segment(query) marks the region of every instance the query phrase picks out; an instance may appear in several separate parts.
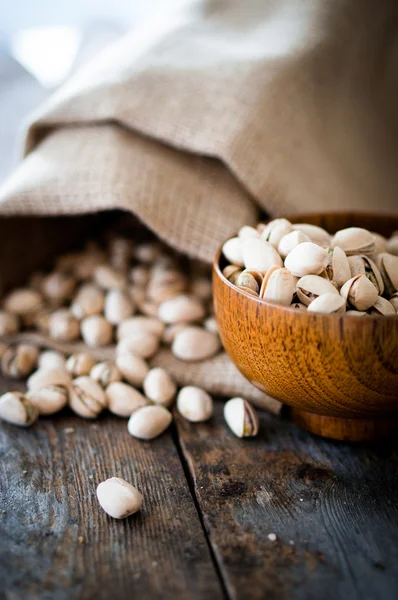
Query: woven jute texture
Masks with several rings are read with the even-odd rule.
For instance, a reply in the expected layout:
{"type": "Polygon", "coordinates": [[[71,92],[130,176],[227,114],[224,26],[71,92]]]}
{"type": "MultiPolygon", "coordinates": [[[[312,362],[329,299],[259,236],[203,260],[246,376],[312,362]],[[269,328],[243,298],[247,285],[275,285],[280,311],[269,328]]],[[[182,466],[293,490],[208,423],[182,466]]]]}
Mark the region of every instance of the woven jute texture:
{"type": "MultiPolygon", "coordinates": [[[[212,0],[195,2],[167,22],[159,23],[153,14],[148,25],[130,33],[77,73],[31,118],[26,131],[24,160],[0,189],[0,215],[52,215],[88,213],[117,207],[131,211],[163,240],[189,255],[210,261],[218,244],[242,224],[255,222],[261,208],[272,215],[295,214],[336,210],[391,212],[397,210],[398,68],[397,36],[398,8],[396,1],[347,0],[212,0]]],[[[206,379],[211,383],[211,370],[206,379]]]]}

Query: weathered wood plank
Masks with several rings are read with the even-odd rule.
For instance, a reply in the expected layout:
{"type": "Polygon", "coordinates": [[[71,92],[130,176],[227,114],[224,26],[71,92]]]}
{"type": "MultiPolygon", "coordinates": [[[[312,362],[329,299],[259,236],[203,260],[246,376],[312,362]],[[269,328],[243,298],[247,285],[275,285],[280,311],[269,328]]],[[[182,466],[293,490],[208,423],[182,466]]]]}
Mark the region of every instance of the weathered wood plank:
{"type": "Polygon", "coordinates": [[[330,442],[301,431],[293,425],[263,413],[261,417],[261,433],[257,439],[240,440],[227,430],[222,417],[222,403],[218,404],[214,419],[208,424],[192,425],[177,416],[177,424],[182,448],[193,477],[198,501],[212,546],[231,597],[239,599],[261,599],[336,600],[349,598],[353,600],[396,600],[398,587],[398,504],[396,500],[398,455],[396,448],[384,445],[381,449],[330,442]],[[275,542],[267,538],[270,532],[278,535],[275,542]]]}
{"type": "Polygon", "coordinates": [[[9,600],[64,599],[174,598],[179,599],[223,598],[223,594],[171,434],[166,434],[150,443],[137,442],[127,433],[125,420],[108,416],[91,423],[79,419],[66,410],[57,417],[42,419],[27,431],[4,423],[0,424],[0,598],[9,600]],[[98,506],[95,493],[97,483],[112,475],[118,475],[137,485],[144,495],[143,509],[127,520],[117,521],[109,518],[98,506]]]}

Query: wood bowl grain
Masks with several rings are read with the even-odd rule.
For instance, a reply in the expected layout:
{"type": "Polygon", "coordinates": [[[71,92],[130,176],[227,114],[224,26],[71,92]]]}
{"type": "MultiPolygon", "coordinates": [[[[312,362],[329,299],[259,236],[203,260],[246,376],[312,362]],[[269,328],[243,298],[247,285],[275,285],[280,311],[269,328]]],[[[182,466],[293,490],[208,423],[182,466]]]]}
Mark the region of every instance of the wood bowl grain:
{"type": "MultiPolygon", "coordinates": [[[[374,316],[352,317],[316,314],[269,303],[236,288],[221,273],[225,264],[220,247],[213,263],[213,291],[216,316],[222,341],[227,352],[241,373],[258,388],[292,407],[292,417],[297,423],[315,433],[331,438],[354,440],[372,439],[388,435],[398,426],[398,317],[378,317],[374,316]]],[[[332,233],[343,228],[353,226],[364,227],[387,236],[398,227],[398,215],[340,214],[308,215],[292,218],[291,222],[304,222],[320,225],[332,233]]]]}

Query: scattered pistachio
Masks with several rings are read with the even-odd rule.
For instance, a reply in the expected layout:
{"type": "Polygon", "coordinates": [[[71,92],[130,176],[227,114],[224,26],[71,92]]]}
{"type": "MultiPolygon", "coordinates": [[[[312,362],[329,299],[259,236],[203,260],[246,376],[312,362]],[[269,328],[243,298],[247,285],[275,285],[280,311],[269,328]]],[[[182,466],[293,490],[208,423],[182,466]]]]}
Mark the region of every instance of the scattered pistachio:
{"type": "Polygon", "coordinates": [[[92,315],[85,318],[81,323],[80,327],[82,338],[87,345],[91,347],[98,347],[107,345],[111,343],[113,338],[113,326],[101,315],[92,315]]]}
{"type": "Polygon", "coordinates": [[[27,392],[26,397],[38,410],[40,415],[51,415],[56,413],[63,409],[67,405],[69,393],[68,387],[61,385],[51,385],[27,392]]]}
{"type": "Polygon", "coordinates": [[[159,345],[159,340],[157,336],[146,332],[140,332],[136,332],[131,334],[127,337],[122,338],[118,343],[116,347],[116,355],[130,353],[132,353],[143,358],[148,358],[154,355],[158,349],[159,345]]]}
{"type": "Polygon", "coordinates": [[[202,389],[195,386],[185,386],[179,392],[177,398],[177,409],[182,416],[189,421],[194,422],[204,422],[211,418],[213,414],[213,401],[210,395],[202,389]]]}
{"type": "Polygon", "coordinates": [[[99,484],[96,492],[98,501],[103,510],[111,517],[117,519],[125,518],[135,513],[141,508],[142,502],[142,495],[136,488],[123,479],[118,477],[112,477],[99,484]]]}
{"type": "Polygon", "coordinates": [[[105,293],[96,285],[91,283],[87,283],[81,286],[72,302],[71,309],[72,314],[79,320],[92,315],[100,314],[104,308],[105,298],[105,293]]]}
{"type": "Polygon", "coordinates": [[[82,352],[80,353],[72,354],[68,359],[66,363],[66,367],[72,377],[80,377],[78,376],[88,375],[96,363],[96,362],[90,354],[86,352],[82,352]]]}
{"type": "Polygon", "coordinates": [[[167,407],[171,405],[177,391],[177,387],[171,376],[162,368],[152,368],[147,374],[143,382],[143,390],[147,398],[156,404],[159,404],[167,407]]]}
{"type": "Polygon", "coordinates": [[[190,326],[185,328],[177,334],[172,344],[172,353],[178,358],[185,361],[199,361],[213,356],[218,353],[221,347],[219,336],[204,329],[199,327],[190,326]]]}
{"type": "Polygon", "coordinates": [[[0,397],[0,420],[2,420],[21,427],[27,427],[33,424],[38,419],[39,412],[36,406],[20,392],[7,392],[0,397]]]}
{"type": "Polygon", "coordinates": [[[141,387],[148,372],[149,372],[149,368],[145,360],[141,356],[137,356],[132,352],[125,351],[127,352],[117,354],[115,361],[117,367],[125,379],[131,384],[138,387],[141,387]]]}
{"type": "Polygon", "coordinates": [[[71,382],[71,377],[67,370],[63,367],[59,368],[45,369],[41,368],[34,372],[27,380],[27,389],[30,391],[34,391],[51,386],[61,386],[68,387],[71,382]]]}
{"type": "Polygon", "coordinates": [[[134,437],[145,440],[150,440],[155,438],[162,434],[169,426],[172,420],[172,415],[165,407],[158,405],[151,405],[149,406],[145,406],[133,412],[128,422],[128,432],[134,437]]]}
{"type": "Polygon", "coordinates": [[[77,339],[80,334],[80,328],[78,320],[75,318],[70,310],[66,308],[60,308],[52,313],[49,317],[48,328],[49,326],[49,335],[54,339],[62,341],[72,341],[77,339]]]}
{"type": "Polygon", "coordinates": [[[158,316],[163,322],[168,324],[173,323],[182,322],[186,323],[193,322],[203,319],[205,315],[205,310],[203,304],[196,298],[183,295],[175,297],[160,304],[158,311],[158,316]]]}
{"type": "Polygon", "coordinates": [[[106,361],[95,364],[90,371],[90,377],[95,381],[105,388],[110,384],[114,382],[120,381],[122,378],[122,373],[113,361],[106,361]]]}
{"type": "Polygon", "coordinates": [[[255,410],[250,403],[242,398],[237,397],[229,400],[224,407],[224,417],[227,424],[233,433],[238,437],[246,437],[257,436],[259,429],[259,422],[257,414],[255,410]]]}
{"type": "Polygon", "coordinates": [[[66,362],[65,358],[63,354],[56,351],[48,350],[40,353],[38,360],[38,368],[41,369],[46,369],[46,370],[58,368],[61,369],[66,369],[66,362]]]}
{"type": "Polygon", "coordinates": [[[25,317],[27,315],[34,314],[42,307],[43,303],[42,295],[38,292],[32,289],[26,288],[20,288],[14,290],[8,294],[4,300],[4,309],[16,315],[25,317]]]}
{"type": "Polygon", "coordinates": [[[88,376],[84,376],[74,379],[70,387],[69,398],[69,404],[71,409],[78,415],[84,418],[92,419],[98,416],[106,406],[106,398],[105,393],[99,384],[88,376]]]}
{"type": "Polygon", "coordinates": [[[118,289],[111,289],[107,294],[105,301],[104,314],[107,321],[115,325],[120,323],[132,315],[135,307],[131,298],[126,292],[118,289]]]}
{"type": "Polygon", "coordinates": [[[136,410],[141,407],[148,405],[149,401],[139,392],[130,385],[122,382],[113,382],[107,386],[105,391],[107,400],[107,405],[110,412],[118,416],[128,418],[136,410]]]}
{"type": "Polygon", "coordinates": [[[159,319],[155,317],[141,316],[134,316],[124,320],[118,325],[117,332],[117,339],[119,340],[137,332],[142,333],[149,333],[159,337],[161,337],[165,329],[165,324],[159,319]]]}
{"type": "Polygon", "coordinates": [[[17,379],[26,378],[33,371],[37,363],[39,352],[36,346],[34,346],[27,344],[17,344],[19,345],[9,347],[4,353],[1,359],[1,369],[4,376],[17,379]]]}

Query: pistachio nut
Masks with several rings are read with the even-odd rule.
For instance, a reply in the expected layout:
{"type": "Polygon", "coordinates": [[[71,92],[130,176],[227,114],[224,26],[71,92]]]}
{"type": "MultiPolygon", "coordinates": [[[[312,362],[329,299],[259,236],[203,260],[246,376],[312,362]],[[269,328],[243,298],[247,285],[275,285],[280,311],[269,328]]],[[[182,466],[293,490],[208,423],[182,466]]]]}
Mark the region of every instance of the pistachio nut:
{"type": "Polygon", "coordinates": [[[275,265],[281,267],[283,266],[283,262],[275,247],[270,243],[262,239],[252,238],[247,238],[242,245],[242,250],[244,265],[246,269],[259,272],[263,274],[267,272],[269,268],[275,265]]]}
{"type": "Polygon", "coordinates": [[[262,274],[256,271],[246,269],[242,271],[237,279],[236,284],[239,287],[244,287],[249,288],[259,294],[260,289],[263,278],[262,274]]]}
{"type": "Polygon", "coordinates": [[[384,283],[385,293],[388,297],[392,295],[398,291],[398,257],[388,253],[381,253],[376,258],[376,263],[379,269],[384,283]]]}
{"type": "Polygon", "coordinates": [[[105,346],[111,343],[113,338],[113,326],[101,315],[92,315],[84,318],[80,325],[81,334],[84,341],[88,346],[93,347],[105,346]]]}
{"type": "Polygon", "coordinates": [[[393,233],[393,234],[387,242],[387,247],[386,249],[387,253],[397,256],[398,256],[398,231],[397,231],[393,233]]]}
{"type": "Polygon", "coordinates": [[[151,405],[149,406],[145,406],[133,412],[128,422],[128,432],[134,437],[145,440],[150,440],[155,438],[162,434],[169,426],[172,420],[172,415],[164,406],[156,405],[151,405]]]}
{"type": "Polygon", "coordinates": [[[63,354],[56,351],[48,350],[40,353],[38,360],[38,368],[41,369],[46,369],[46,370],[59,368],[60,369],[66,369],[66,362],[65,358],[63,354]]]}
{"type": "Polygon", "coordinates": [[[142,265],[136,265],[130,270],[129,275],[129,280],[134,284],[138,286],[146,286],[149,279],[150,273],[149,268],[142,265]]]}
{"type": "Polygon", "coordinates": [[[14,314],[24,317],[28,315],[33,314],[39,311],[43,304],[43,299],[41,294],[35,290],[27,288],[19,288],[12,291],[5,297],[3,305],[5,310],[14,314]]]}
{"type": "Polygon", "coordinates": [[[146,376],[149,370],[148,364],[146,362],[142,357],[136,355],[132,352],[126,352],[117,354],[115,361],[117,367],[127,381],[134,386],[141,387],[146,376]]]}
{"type": "Polygon", "coordinates": [[[204,320],[203,325],[206,330],[211,332],[217,334],[219,333],[218,324],[216,318],[213,316],[211,316],[204,320]]]}
{"type": "Polygon", "coordinates": [[[352,255],[370,255],[374,253],[376,245],[374,237],[371,232],[365,229],[357,227],[351,227],[338,231],[334,236],[332,242],[332,247],[338,246],[343,249],[347,256],[352,255]]]}
{"type": "Polygon", "coordinates": [[[39,413],[37,407],[33,405],[31,401],[26,398],[22,393],[16,391],[14,392],[7,392],[0,397],[0,420],[2,420],[17,426],[26,427],[30,426],[37,420],[39,413]]]}
{"type": "Polygon", "coordinates": [[[69,392],[67,387],[60,385],[50,385],[33,391],[29,391],[26,396],[34,406],[36,406],[39,412],[39,415],[51,415],[56,413],[63,409],[67,405],[68,401],[69,392]]]}
{"type": "Polygon", "coordinates": [[[127,284],[127,278],[123,272],[121,272],[109,265],[101,264],[96,266],[93,273],[93,277],[96,284],[101,288],[105,290],[116,289],[124,289],[127,284]]]}
{"type": "Polygon", "coordinates": [[[224,407],[224,417],[227,424],[233,433],[238,437],[246,437],[257,436],[259,429],[259,420],[256,411],[249,402],[239,397],[228,400],[224,407]]]}
{"type": "Polygon", "coordinates": [[[241,267],[234,265],[227,265],[223,270],[223,274],[225,278],[233,284],[236,284],[236,282],[239,276],[242,271],[241,267]]]}
{"type": "Polygon", "coordinates": [[[365,263],[363,259],[363,256],[357,255],[347,256],[350,268],[350,278],[354,277],[358,275],[365,275],[365,263]]]}
{"type": "Polygon", "coordinates": [[[125,354],[130,352],[142,358],[148,358],[154,355],[157,351],[159,347],[159,341],[158,337],[150,333],[144,332],[135,332],[126,337],[122,338],[118,343],[116,347],[116,357],[120,354],[125,354]]]}
{"type": "Polygon", "coordinates": [[[122,382],[113,382],[107,386],[106,391],[107,405],[108,409],[111,413],[121,417],[128,418],[136,410],[141,407],[148,405],[149,401],[139,392],[130,385],[122,382]]]}
{"type": "Polygon", "coordinates": [[[104,307],[105,299],[105,294],[97,285],[90,283],[86,283],[80,287],[71,305],[71,311],[76,318],[80,320],[88,316],[99,314],[101,313],[104,307]]]}
{"type": "Polygon", "coordinates": [[[306,275],[297,281],[296,292],[298,297],[301,302],[307,306],[309,306],[313,300],[326,293],[339,294],[338,290],[334,287],[332,283],[326,279],[316,275],[306,275]]]}
{"type": "Polygon", "coordinates": [[[369,313],[373,315],[392,316],[396,316],[397,314],[395,307],[389,301],[382,297],[378,296],[377,300],[371,308],[369,313]]]}
{"type": "Polygon", "coordinates": [[[60,305],[72,298],[77,283],[74,276],[66,272],[59,271],[55,271],[44,277],[41,287],[41,292],[49,303],[53,305],[60,305]]]}
{"type": "Polygon", "coordinates": [[[361,311],[367,310],[373,306],[378,297],[378,291],[371,281],[364,275],[357,275],[346,282],[340,291],[342,297],[347,301],[349,305],[361,311]]]}
{"type": "Polygon", "coordinates": [[[43,369],[41,368],[34,372],[27,380],[27,389],[30,391],[36,391],[49,386],[61,386],[68,387],[72,381],[69,373],[63,367],[61,368],[43,369]]]}
{"type": "Polygon", "coordinates": [[[243,240],[238,237],[233,237],[235,238],[231,238],[224,243],[222,247],[222,251],[224,255],[228,262],[232,264],[240,267],[244,266],[244,262],[242,250],[243,250],[242,243],[243,240]]]}
{"type": "Polygon", "coordinates": [[[212,296],[212,285],[211,278],[207,276],[200,277],[195,277],[192,282],[190,288],[191,294],[196,297],[203,301],[211,300],[212,296]]]}
{"type": "Polygon", "coordinates": [[[309,304],[308,309],[309,312],[313,312],[327,314],[344,314],[346,309],[346,300],[341,296],[337,294],[333,293],[326,293],[318,297],[309,304]]]}
{"type": "Polygon", "coordinates": [[[205,310],[203,304],[196,298],[183,295],[175,297],[160,304],[158,310],[158,316],[164,323],[193,322],[203,319],[205,315],[205,310]]]}
{"type": "Polygon", "coordinates": [[[395,309],[398,314],[398,292],[395,292],[389,299],[389,301],[395,309]]]}
{"type": "Polygon", "coordinates": [[[1,310],[0,311],[0,336],[6,336],[11,335],[15,333],[19,330],[19,321],[18,316],[13,313],[1,310]]]}
{"type": "Polygon", "coordinates": [[[18,345],[9,347],[2,356],[1,361],[1,369],[4,376],[18,379],[27,377],[34,369],[36,365],[39,353],[38,347],[27,344],[20,344],[18,345]]]}
{"type": "Polygon", "coordinates": [[[295,291],[296,283],[296,279],[287,268],[280,268],[273,271],[267,281],[263,290],[262,287],[262,298],[276,304],[287,306],[291,304],[295,291]]]}
{"type": "Polygon", "coordinates": [[[330,247],[331,241],[331,235],[323,228],[315,225],[303,223],[292,224],[293,230],[300,231],[305,234],[310,238],[310,241],[324,248],[330,247]]]}
{"type": "Polygon", "coordinates": [[[375,254],[384,253],[384,252],[388,252],[387,245],[388,247],[388,240],[382,235],[376,232],[371,231],[372,236],[373,235],[375,242],[375,254]]]}
{"type": "Polygon", "coordinates": [[[172,345],[172,352],[176,358],[186,361],[200,361],[212,357],[220,351],[221,347],[221,343],[218,335],[199,327],[186,327],[176,335],[172,345]]]}
{"type": "Polygon", "coordinates": [[[251,226],[245,225],[239,229],[238,236],[242,241],[250,237],[258,238],[260,234],[259,235],[259,231],[256,228],[251,226]]]}
{"type": "Polygon", "coordinates": [[[162,340],[163,344],[170,345],[172,344],[177,334],[184,329],[189,326],[188,324],[184,323],[174,323],[176,324],[171,324],[167,326],[162,336],[162,340]]]}
{"type": "Polygon", "coordinates": [[[99,384],[88,376],[82,376],[73,380],[69,392],[69,406],[76,414],[84,418],[92,419],[98,416],[106,406],[106,398],[105,393],[99,384]]]}
{"type": "Polygon", "coordinates": [[[335,248],[328,248],[328,262],[325,268],[326,273],[330,281],[339,289],[341,288],[348,279],[352,276],[351,273],[349,261],[345,253],[340,247],[336,246],[335,248]]]}
{"type": "Polygon", "coordinates": [[[263,230],[260,235],[261,239],[266,241],[273,245],[275,249],[277,249],[280,241],[284,236],[292,231],[292,224],[286,219],[282,218],[278,218],[273,220],[266,224],[263,230]]]}
{"type": "Polygon", "coordinates": [[[64,341],[72,341],[77,339],[80,335],[80,326],[78,320],[75,318],[70,310],[66,308],[60,308],[52,313],[49,317],[48,324],[50,337],[57,340],[64,341]]]}
{"type": "Polygon", "coordinates": [[[185,386],[179,392],[177,398],[177,408],[180,414],[186,419],[191,422],[203,422],[209,420],[213,414],[213,401],[210,395],[201,388],[194,386],[185,386]]]}
{"type": "Polygon", "coordinates": [[[113,361],[106,361],[95,364],[90,371],[90,377],[95,381],[105,388],[110,384],[114,382],[121,381],[122,377],[122,373],[113,361]]]}
{"type": "Polygon", "coordinates": [[[299,230],[294,230],[282,237],[278,245],[278,252],[284,260],[287,256],[295,247],[304,242],[311,242],[311,239],[306,234],[299,230]]]}
{"type": "Polygon", "coordinates": [[[136,488],[123,479],[117,477],[113,477],[102,482],[98,485],[96,493],[98,501],[102,509],[111,517],[117,519],[123,519],[135,513],[141,508],[142,502],[142,496],[136,488]]]}
{"type": "Polygon", "coordinates": [[[285,266],[295,277],[302,277],[306,275],[318,275],[327,267],[329,259],[327,251],[319,246],[311,242],[303,242],[294,248],[288,255],[285,260],[285,266]]]}
{"type": "Polygon", "coordinates": [[[162,368],[152,368],[147,374],[143,383],[143,390],[147,398],[156,404],[159,404],[167,407],[171,405],[177,391],[177,387],[172,377],[162,368]]]}
{"type": "Polygon", "coordinates": [[[123,338],[135,333],[150,333],[160,338],[165,330],[165,324],[159,319],[155,317],[139,316],[134,316],[124,320],[118,325],[116,339],[120,340],[123,338]]]}
{"type": "Polygon", "coordinates": [[[113,289],[107,292],[105,302],[104,311],[104,315],[108,322],[112,324],[117,325],[132,315],[135,307],[131,298],[126,292],[117,289],[113,289]]]}
{"type": "Polygon", "coordinates": [[[84,375],[88,375],[93,367],[97,363],[94,359],[89,353],[85,352],[79,352],[71,355],[66,362],[66,367],[68,371],[72,377],[76,377],[84,375]]]}

